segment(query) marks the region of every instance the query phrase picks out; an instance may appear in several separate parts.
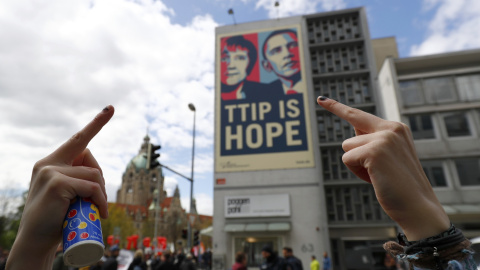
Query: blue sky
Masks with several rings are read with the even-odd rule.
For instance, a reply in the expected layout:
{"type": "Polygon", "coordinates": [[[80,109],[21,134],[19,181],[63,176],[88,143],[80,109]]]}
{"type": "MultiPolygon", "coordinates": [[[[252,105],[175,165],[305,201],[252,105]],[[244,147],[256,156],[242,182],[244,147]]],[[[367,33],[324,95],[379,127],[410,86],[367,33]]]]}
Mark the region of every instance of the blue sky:
{"type": "MultiPolygon", "coordinates": [[[[104,170],[109,201],[114,201],[125,169],[129,161],[137,154],[148,128],[152,143],[162,145],[160,161],[185,175],[190,176],[193,115],[187,103],[194,103],[197,108],[194,193],[199,213],[212,214],[213,208],[214,39],[215,27],[233,23],[233,18],[226,11],[233,7],[236,22],[241,23],[311,13],[366,6],[371,38],[396,36],[401,57],[480,48],[480,35],[476,34],[480,23],[480,1],[474,0],[282,0],[277,10],[274,6],[274,0],[167,0],[160,1],[142,0],[36,0],[1,0],[0,5],[0,125],[0,197],[7,190],[27,190],[33,163],[51,152],[83,126],[107,104],[113,104],[117,110],[114,118],[88,146],[104,170]]],[[[166,171],[165,187],[170,196],[179,185],[184,207],[188,205],[189,182],[166,171]]]]}
{"type": "MultiPolygon", "coordinates": [[[[411,47],[416,44],[420,44],[429,34],[428,27],[439,8],[443,6],[441,2],[449,1],[428,1],[408,0],[404,1],[384,0],[347,0],[343,1],[296,1],[308,3],[315,5],[315,11],[307,13],[321,12],[339,9],[365,7],[367,12],[371,37],[376,38],[395,36],[398,44],[400,57],[407,57],[411,55],[411,47]],[[331,9],[324,8],[323,2],[332,2],[331,9]]],[[[274,5],[274,1],[235,1],[205,0],[196,1],[186,0],[165,0],[164,3],[176,12],[171,18],[172,23],[184,25],[190,25],[192,17],[203,14],[210,14],[219,25],[233,24],[235,19],[237,24],[248,22],[266,20],[272,18],[276,18],[279,13],[281,17],[305,14],[302,9],[288,9],[285,5],[291,6],[290,1],[279,1],[278,13],[274,5]],[[231,8],[235,11],[233,16],[226,11],[231,8]],[[274,16],[269,16],[269,12],[273,12],[274,16]],[[271,4],[269,9],[266,8],[271,4]]]]}

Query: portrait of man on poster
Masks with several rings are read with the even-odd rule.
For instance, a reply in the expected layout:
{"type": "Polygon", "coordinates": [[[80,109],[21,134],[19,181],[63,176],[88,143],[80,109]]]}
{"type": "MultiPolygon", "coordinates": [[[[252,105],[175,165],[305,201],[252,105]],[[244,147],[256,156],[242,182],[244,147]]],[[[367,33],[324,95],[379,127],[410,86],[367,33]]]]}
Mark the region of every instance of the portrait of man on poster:
{"type": "Polygon", "coordinates": [[[269,84],[268,87],[272,89],[281,89],[284,94],[293,94],[304,93],[306,92],[305,85],[302,81],[299,48],[297,35],[296,31],[289,29],[284,29],[271,32],[265,40],[262,47],[262,54],[263,58],[262,63],[263,68],[268,72],[274,73],[279,78],[269,84]]]}

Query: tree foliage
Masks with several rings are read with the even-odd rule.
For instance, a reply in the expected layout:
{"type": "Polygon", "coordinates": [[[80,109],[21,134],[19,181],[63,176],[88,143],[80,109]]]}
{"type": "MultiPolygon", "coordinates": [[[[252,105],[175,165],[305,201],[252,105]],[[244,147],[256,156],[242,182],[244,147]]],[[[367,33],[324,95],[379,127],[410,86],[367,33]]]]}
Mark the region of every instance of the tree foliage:
{"type": "Polygon", "coordinates": [[[5,197],[5,194],[2,194],[3,207],[2,211],[2,215],[0,217],[0,247],[7,249],[11,249],[12,246],[17,234],[18,229],[20,224],[20,220],[25,206],[26,197],[29,192],[25,191],[22,196],[22,203],[17,207],[15,212],[10,212],[6,211],[7,206],[8,202],[8,198],[5,197]]]}
{"type": "Polygon", "coordinates": [[[115,203],[109,203],[108,207],[109,215],[108,219],[102,219],[101,221],[103,237],[105,245],[107,245],[107,237],[110,235],[114,235],[115,231],[115,228],[119,228],[116,230],[119,231],[119,235],[114,236],[119,236],[120,246],[126,245],[127,241],[127,237],[135,233],[133,221],[131,219],[127,214],[125,209],[116,205],[115,203]]]}

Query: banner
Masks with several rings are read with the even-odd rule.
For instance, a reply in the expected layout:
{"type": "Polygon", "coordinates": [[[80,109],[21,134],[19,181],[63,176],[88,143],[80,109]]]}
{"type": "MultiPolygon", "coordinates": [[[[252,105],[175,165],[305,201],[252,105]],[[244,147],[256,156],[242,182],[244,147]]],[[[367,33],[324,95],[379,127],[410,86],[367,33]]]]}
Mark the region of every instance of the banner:
{"type": "Polygon", "coordinates": [[[216,113],[215,168],[216,172],[227,172],[257,170],[314,167],[309,117],[309,102],[307,98],[307,89],[300,26],[294,26],[246,33],[217,36],[216,67],[216,113]]]}

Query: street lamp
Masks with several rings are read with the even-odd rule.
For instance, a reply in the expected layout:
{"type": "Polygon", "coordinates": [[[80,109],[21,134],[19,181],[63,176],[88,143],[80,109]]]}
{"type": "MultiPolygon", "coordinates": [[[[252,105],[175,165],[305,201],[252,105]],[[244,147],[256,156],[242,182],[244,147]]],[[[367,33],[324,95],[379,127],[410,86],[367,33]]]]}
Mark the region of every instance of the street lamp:
{"type": "MultiPolygon", "coordinates": [[[[192,147],[192,154],[191,171],[190,184],[191,182],[190,195],[190,211],[189,209],[190,214],[192,214],[193,202],[193,185],[194,165],[194,161],[195,141],[195,127],[196,111],[195,106],[191,103],[189,103],[188,106],[191,111],[193,111],[194,116],[193,123],[193,127],[192,136],[193,140],[192,147]]],[[[189,253],[190,252],[192,246],[191,239],[192,225],[191,227],[190,215],[188,218],[188,246],[187,244],[189,253]]]]}
{"type": "Polygon", "coordinates": [[[235,26],[236,24],[236,22],[233,9],[231,7],[228,11],[228,14],[231,15],[232,15],[233,21],[235,26]]]}
{"type": "Polygon", "coordinates": [[[279,8],[278,8],[280,4],[279,3],[277,0],[274,4],[274,5],[277,10],[277,21],[279,18],[279,8]]]}
{"type": "MultiPolygon", "coordinates": [[[[159,163],[155,166],[160,166],[190,181],[191,186],[190,191],[190,214],[191,214],[193,207],[193,185],[194,165],[194,161],[195,139],[195,116],[196,111],[195,106],[191,103],[189,104],[188,105],[189,109],[194,112],[193,129],[192,135],[193,139],[192,153],[191,174],[190,178],[168,167],[163,164],[159,163]]],[[[187,247],[190,252],[191,246],[191,237],[192,227],[191,229],[190,215],[187,220],[188,230],[187,247]]]]}

